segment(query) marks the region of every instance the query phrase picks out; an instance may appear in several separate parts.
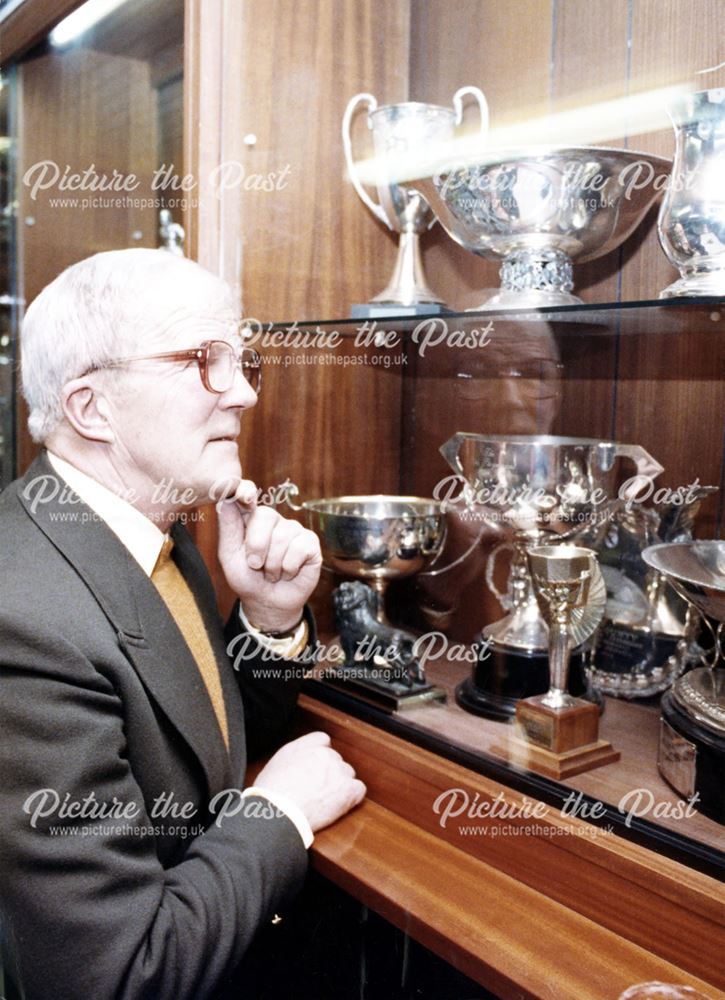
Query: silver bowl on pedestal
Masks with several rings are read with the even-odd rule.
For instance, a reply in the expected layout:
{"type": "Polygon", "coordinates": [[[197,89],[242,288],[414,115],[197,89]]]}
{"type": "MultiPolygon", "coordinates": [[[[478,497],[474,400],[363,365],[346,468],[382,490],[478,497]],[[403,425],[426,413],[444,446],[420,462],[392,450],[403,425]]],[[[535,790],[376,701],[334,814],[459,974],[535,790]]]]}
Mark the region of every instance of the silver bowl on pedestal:
{"type": "Polygon", "coordinates": [[[426,682],[423,664],[418,659],[415,635],[390,623],[385,613],[385,593],[390,580],[410,577],[431,565],[442,550],[446,532],[446,518],[442,502],[409,496],[372,495],[368,496],[344,496],[306,501],[301,505],[309,528],[315,531],[320,540],[324,567],[351,579],[341,583],[333,593],[337,627],[345,662],[325,674],[326,681],[389,712],[425,702],[445,701],[445,691],[426,682]]]}
{"type": "Polygon", "coordinates": [[[449,169],[435,176],[413,181],[413,185],[423,194],[450,237],[474,254],[501,261],[502,290],[478,309],[525,309],[583,304],[573,293],[572,264],[593,260],[614,250],[633,232],[665,186],[672,162],[662,157],[622,149],[598,147],[566,147],[495,153],[479,162],[449,169]]]}

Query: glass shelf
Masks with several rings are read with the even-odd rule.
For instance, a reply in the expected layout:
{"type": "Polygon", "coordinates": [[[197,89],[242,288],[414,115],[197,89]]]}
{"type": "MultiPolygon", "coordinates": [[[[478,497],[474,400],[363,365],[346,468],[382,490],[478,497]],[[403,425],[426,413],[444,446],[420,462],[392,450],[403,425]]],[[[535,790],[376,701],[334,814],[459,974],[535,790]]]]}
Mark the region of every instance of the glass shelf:
{"type": "Polygon", "coordinates": [[[475,311],[409,316],[394,313],[367,318],[343,318],[278,321],[263,321],[264,331],[321,331],[330,332],[338,328],[342,337],[354,337],[363,326],[366,331],[397,329],[402,334],[411,334],[419,325],[443,320],[450,329],[459,328],[466,330],[483,326],[489,321],[504,327],[521,324],[544,324],[556,327],[560,324],[581,325],[588,336],[641,335],[646,324],[648,334],[676,334],[690,329],[695,322],[699,330],[722,331],[725,327],[725,298],[702,297],[576,305],[536,309],[475,311]]]}
{"type": "Polygon", "coordinates": [[[659,714],[656,705],[606,699],[601,734],[611,737],[626,761],[559,782],[507,762],[499,749],[508,728],[506,724],[468,714],[456,704],[453,695],[454,682],[464,679],[465,671],[427,665],[429,679],[448,688],[448,703],[389,714],[316,679],[305,681],[305,691],[321,701],[530,797],[561,809],[564,815],[578,815],[607,833],[628,839],[699,871],[721,879],[725,878],[725,831],[722,825],[694,811],[691,817],[662,820],[651,814],[669,804],[674,811],[679,798],[657,773],[654,755],[641,759],[636,782],[628,774],[632,753],[641,752],[655,736],[659,714]],[[638,788],[653,792],[652,803],[647,795],[637,799],[638,788]],[[572,813],[573,794],[579,797],[572,813]],[[624,810],[618,805],[626,795],[624,810]]]}

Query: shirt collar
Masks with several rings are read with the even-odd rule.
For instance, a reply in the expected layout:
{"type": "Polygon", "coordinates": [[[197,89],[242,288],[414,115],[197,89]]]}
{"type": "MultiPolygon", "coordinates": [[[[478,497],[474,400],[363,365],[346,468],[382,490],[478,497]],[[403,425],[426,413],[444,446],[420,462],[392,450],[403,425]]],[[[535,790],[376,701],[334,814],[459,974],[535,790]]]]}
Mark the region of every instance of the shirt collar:
{"type": "Polygon", "coordinates": [[[68,462],[48,451],[47,455],[51,465],[85,504],[93,510],[111,529],[150,578],[166,537],[154,523],[131,504],[68,462]]]}

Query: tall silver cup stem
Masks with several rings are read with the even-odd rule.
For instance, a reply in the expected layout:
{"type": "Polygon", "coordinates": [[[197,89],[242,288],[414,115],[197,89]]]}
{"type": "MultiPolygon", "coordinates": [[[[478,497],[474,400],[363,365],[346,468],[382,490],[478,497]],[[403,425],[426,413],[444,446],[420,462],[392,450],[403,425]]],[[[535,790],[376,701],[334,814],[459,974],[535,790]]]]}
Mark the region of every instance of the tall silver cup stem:
{"type": "Polygon", "coordinates": [[[395,266],[389,283],[384,290],[373,298],[372,302],[405,305],[417,303],[442,303],[441,298],[427,285],[420,248],[420,231],[414,222],[400,233],[395,266]]]}
{"type": "Polygon", "coordinates": [[[528,553],[532,582],[541,612],[549,628],[549,653],[550,687],[541,700],[542,704],[557,710],[575,706],[579,703],[567,693],[567,685],[571,650],[591,635],[601,620],[606,602],[606,589],[593,551],[583,547],[565,544],[534,546],[528,553]]]}
{"type": "Polygon", "coordinates": [[[369,581],[377,596],[377,607],[376,616],[379,622],[386,625],[391,625],[385,610],[385,596],[389,581],[381,577],[374,577],[369,581]]]}

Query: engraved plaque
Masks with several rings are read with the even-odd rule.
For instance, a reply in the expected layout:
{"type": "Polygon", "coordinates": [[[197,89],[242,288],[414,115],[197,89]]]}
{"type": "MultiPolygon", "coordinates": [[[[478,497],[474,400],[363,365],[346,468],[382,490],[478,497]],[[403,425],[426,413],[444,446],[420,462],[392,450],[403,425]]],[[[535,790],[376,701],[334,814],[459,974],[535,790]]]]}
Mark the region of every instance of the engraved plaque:
{"type": "Polygon", "coordinates": [[[549,750],[554,750],[554,717],[541,714],[528,713],[519,709],[517,717],[526,739],[530,742],[549,750]]]}
{"type": "Polygon", "coordinates": [[[658,767],[662,775],[674,789],[686,799],[692,798],[695,793],[695,784],[697,753],[697,746],[679,734],[665,719],[660,718],[660,736],[658,758],[658,767]]]}

